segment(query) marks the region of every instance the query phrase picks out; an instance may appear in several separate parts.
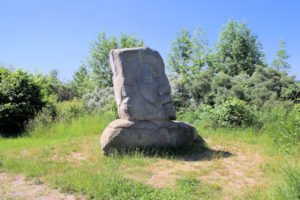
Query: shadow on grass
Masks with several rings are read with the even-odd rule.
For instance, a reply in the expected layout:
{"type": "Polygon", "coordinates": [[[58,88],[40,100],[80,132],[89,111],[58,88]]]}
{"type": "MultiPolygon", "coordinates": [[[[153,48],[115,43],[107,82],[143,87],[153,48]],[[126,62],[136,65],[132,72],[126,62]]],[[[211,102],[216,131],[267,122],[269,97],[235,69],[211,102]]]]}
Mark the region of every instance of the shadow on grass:
{"type": "Polygon", "coordinates": [[[120,149],[110,153],[106,155],[108,156],[115,157],[113,156],[121,157],[128,156],[126,157],[135,156],[154,157],[172,159],[176,159],[186,161],[194,161],[209,160],[225,158],[235,155],[231,153],[230,152],[210,149],[202,138],[199,138],[190,145],[179,148],[143,148],[141,147],[128,150],[120,149]]]}

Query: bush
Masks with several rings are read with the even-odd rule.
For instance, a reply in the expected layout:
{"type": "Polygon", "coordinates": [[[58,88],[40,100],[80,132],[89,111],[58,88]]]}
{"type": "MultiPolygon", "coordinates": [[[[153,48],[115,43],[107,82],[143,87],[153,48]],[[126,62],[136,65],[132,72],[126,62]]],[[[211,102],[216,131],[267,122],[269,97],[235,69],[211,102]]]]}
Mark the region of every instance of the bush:
{"type": "Polygon", "coordinates": [[[269,101],[291,101],[295,103],[299,102],[300,96],[300,84],[293,80],[296,78],[294,76],[290,76],[285,72],[277,71],[271,68],[266,68],[258,67],[255,71],[252,76],[243,73],[233,76],[220,72],[216,75],[204,70],[185,79],[177,74],[170,74],[170,80],[172,88],[172,92],[175,105],[177,109],[181,107],[187,107],[194,103],[198,105],[203,104],[207,104],[213,106],[221,104],[229,97],[237,98],[246,102],[249,104],[254,104],[260,107],[269,101]]]}
{"type": "Polygon", "coordinates": [[[200,116],[201,116],[200,110],[199,107],[194,104],[191,104],[190,106],[186,108],[182,108],[178,110],[177,114],[177,118],[181,121],[187,122],[194,125],[197,125],[201,120],[200,116]]]}
{"type": "Polygon", "coordinates": [[[34,130],[42,127],[46,127],[50,125],[55,122],[70,122],[72,119],[77,118],[86,114],[89,113],[83,101],[79,100],[75,98],[71,101],[67,101],[56,103],[52,101],[47,102],[47,105],[36,115],[34,119],[29,121],[26,128],[27,131],[30,132],[34,130]]]}
{"type": "Polygon", "coordinates": [[[57,112],[55,104],[52,102],[50,101],[46,103],[46,104],[39,113],[37,113],[35,117],[27,123],[26,128],[26,132],[29,132],[34,129],[41,126],[46,126],[52,123],[57,117],[57,112]]]}
{"type": "Polygon", "coordinates": [[[201,71],[200,73],[193,76],[192,79],[194,81],[190,81],[188,85],[188,90],[191,95],[190,95],[197,105],[198,104],[203,103],[211,105],[215,104],[214,103],[214,99],[215,95],[214,91],[213,93],[211,87],[213,78],[213,74],[208,71],[201,71]]]}
{"type": "Polygon", "coordinates": [[[57,115],[58,120],[63,121],[67,121],[73,119],[71,118],[75,118],[88,112],[83,102],[75,98],[71,101],[66,101],[59,103],[56,105],[57,115]]]}
{"type": "Polygon", "coordinates": [[[249,105],[247,105],[245,101],[239,100],[237,99],[227,98],[223,103],[218,105],[214,108],[210,106],[204,106],[202,111],[201,118],[207,120],[209,124],[216,128],[217,127],[233,127],[235,126],[240,127],[249,126],[255,123],[255,116],[249,105]]]}
{"type": "Polygon", "coordinates": [[[260,120],[265,122],[263,128],[265,132],[271,136],[276,144],[280,150],[286,153],[290,153],[295,145],[299,143],[300,139],[300,104],[291,105],[286,102],[282,103],[278,102],[277,104],[273,103],[272,107],[269,111],[265,107],[260,111],[261,113],[260,120]]]}
{"type": "Polygon", "coordinates": [[[21,134],[24,129],[26,122],[34,117],[35,113],[39,112],[43,107],[45,103],[42,99],[43,97],[41,93],[40,88],[37,84],[35,84],[31,76],[26,72],[24,72],[20,69],[14,72],[2,66],[0,69],[0,134],[6,137],[17,136],[21,134]]]}
{"type": "Polygon", "coordinates": [[[94,110],[101,111],[110,110],[117,111],[117,106],[115,100],[113,87],[107,87],[105,88],[97,88],[92,92],[85,95],[84,98],[85,103],[89,110],[96,111],[94,110]]]}
{"type": "Polygon", "coordinates": [[[190,104],[190,98],[191,100],[190,92],[188,88],[188,83],[186,83],[187,81],[182,78],[183,77],[178,74],[174,73],[172,73],[168,74],[169,77],[172,94],[174,104],[176,108],[176,109],[180,109],[182,107],[188,107],[190,104]]]}
{"type": "Polygon", "coordinates": [[[35,83],[39,85],[44,96],[44,97],[48,98],[51,97],[51,98],[55,97],[56,101],[60,102],[65,101],[70,101],[74,98],[80,96],[78,92],[78,89],[74,83],[75,82],[68,82],[66,83],[60,80],[58,76],[58,72],[57,70],[53,70],[48,74],[44,75],[40,72],[36,72],[33,76],[35,83]]]}

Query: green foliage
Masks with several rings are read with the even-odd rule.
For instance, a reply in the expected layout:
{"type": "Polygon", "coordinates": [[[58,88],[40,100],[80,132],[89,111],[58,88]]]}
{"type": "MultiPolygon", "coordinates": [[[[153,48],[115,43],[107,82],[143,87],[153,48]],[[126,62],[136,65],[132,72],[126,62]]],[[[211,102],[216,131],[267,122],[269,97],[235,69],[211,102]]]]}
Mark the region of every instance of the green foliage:
{"type": "Polygon", "coordinates": [[[42,109],[45,103],[42,99],[43,97],[41,93],[40,87],[34,83],[32,76],[28,75],[28,73],[24,72],[20,69],[14,72],[2,66],[0,69],[0,134],[4,136],[16,136],[20,134],[24,129],[26,122],[34,117],[34,115],[42,109]]]}
{"type": "MultiPolygon", "coordinates": [[[[250,78],[257,68],[265,66],[263,53],[261,44],[257,41],[257,37],[251,33],[250,29],[245,23],[241,23],[230,20],[223,28],[218,41],[215,52],[208,48],[208,43],[206,37],[205,32],[198,27],[194,34],[190,34],[187,30],[183,30],[177,34],[176,40],[172,42],[171,50],[168,56],[168,68],[171,72],[171,83],[176,107],[189,106],[193,101],[197,104],[205,103],[211,105],[219,104],[228,97],[236,97],[249,102],[251,101],[250,87],[253,87],[250,78]],[[245,81],[242,85],[238,80],[245,81]],[[238,74],[246,74],[241,76],[238,74]],[[240,77],[234,78],[236,76],[240,77]]],[[[264,94],[266,88],[257,88],[257,93],[264,94]]],[[[293,92],[287,91],[287,94],[294,94],[293,92]]]]}
{"type": "Polygon", "coordinates": [[[212,92],[212,82],[214,79],[213,74],[209,71],[201,71],[201,72],[193,76],[193,81],[189,82],[186,89],[188,90],[191,96],[191,97],[196,104],[205,103],[203,104],[213,105],[214,103],[214,99],[215,93],[212,92]]]}
{"type": "Polygon", "coordinates": [[[295,77],[293,76],[290,77],[286,72],[282,72],[269,68],[264,69],[260,67],[258,67],[253,75],[252,74],[251,81],[252,88],[251,97],[251,101],[256,104],[262,106],[267,100],[274,100],[278,99],[285,100],[290,100],[296,102],[300,95],[300,88],[296,84],[294,80],[295,77]]]}
{"type": "Polygon", "coordinates": [[[279,148],[282,152],[291,153],[295,145],[300,142],[300,108],[299,104],[294,104],[286,102],[284,103],[277,102],[273,102],[268,106],[264,106],[260,111],[259,116],[261,122],[262,120],[264,125],[263,130],[270,135],[273,139],[275,143],[279,148]]]}
{"type": "Polygon", "coordinates": [[[168,68],[171,73],[169,74],[175,106],[178,110],[182,107],[188,107],[193,104],[198,105],[205,104],[213,106],[217,106],[230,97],[245,101],[250,105],[254,104],[260,107],[269,101],[292,101],[296,103],[300,100],[300,84],[296,83],[293,76],[290,76],[285,72],[279,70],[289,68],[287,61],[289,57],[286,52],[283,40],[280,41],[280,50],[277,54],[277,57],[271,67],[267,68],[264,59],[264,55],[262,45],[244,22],[242,23],[230,19],[228,23],[223,28],[219,36],[219,40],[216,45],[216,48],[209,49],[207,39],[204,31],[199,28],[192,34],[185,29],[178,33],[175,40],[172,44],[171,50],[168,56],[168,68]]]}
{"type": "Polygon", "coordinates": [[[194,32],[193,36],[186,30],[181,30],[177,35],[176,40],[172,42],[171,47],[171,51],[168,56],[168,67],[170,71],[182,75],[184,79],[188,78],[189,76],[200,72],[201,70],[206,64],[209,48],[208,50],[208,44],[205,32],[198,26],[194,32]]]}
{"type": "Polygon", "coordinates": [[[232,82],[231,81],[232,77],[227,74],[223,73],[224,72],[219,72],[219,73],[215,75],[213,79],[212,78],[211,87],[212,91],[215,96],[214,100],[215,104],[219,104],[223,102],[227,97],[231,97],[231,95],[230,90],[232,86],[232,82]]]}
{"type": "Polygon", "coordinates": [[[286,72],[278,71],[272,68],[267,68],[257,67],[254,73],[250,76],[244,73],[239,74],[233,77],[223,72],[220,72],[215,75],[209,71],[202,71],[199,73],[192,76],[190,81],[184,84],[182,80],[175,76],[171,76],[171,84],[174,95],[175,104],[179,107],[183,106],[187,107],[191,103],[195,103],[198,105],[203,104],[207,104],[212,106],[221,104],[226,98],[231,97],[246,101],[249,105],[254,104],[261,107],[265,102],[277,100],[287,101],[288,100],[296,103],[300,97],[300,87],[294,80],[295,77],[289,76],[286,72]]]}
{"type": "Polygon", "coordinates": [[[232,76],[237,75],[242,72],[251,75],[255,70],[257,66],[264,66],[264,55],[262,50],[262,46],[258,40],[256,35],[252,34],[250,28],[244,23],[237,22],[231,19],[230,19],[228,23],[223,27],[221,32],[219,36],[219,40],[217,43],[216,60],[216,64],[215,62],[217,72],[221,71],[232,76]]]}
{"type": "Polygon", "coordinates": [[[36,72],[34,76],[34,81],[40,86],[45,99],[52,98],[53,96],[57,98],[55,99],[60,102],[65,101],[71,100],[75,97],[78,97],[78,91],[73,82],[65,83],[60,80],[59,79],[57,70],[53,70],[47,75],[43,75],[42,73],[36,72]]]}
{"type": "Polygon", "coordinates": [[[65,101],[57,104],[56,106],[57,114],[57,118],[61,121],[69,121],[73,118],[76,118],[83,115],[88,112],[87,111],[86,108],[83,102],[75,98],[71,101],[65,101]]]}
{"type": "Polygon", "coordinates": [[[256,123],[258,123],[257,118],[253,109],[244,101],[233,98],[226,98],[223,102],[219,104],[214,107],[205,104],[197,105],[192,104],[187,108],[183,108],[178,111],[178,116],[181,120],[186,121],[193,124],[202,125],[215,128],[222,127],[232,128],[237,127],[245,127],[256,126],[256,123]]]}
{"type": "Polygon", "coordinates": [[[193,75],[198,74],[206,64],[208,59],[209,53],[208,45],[205,32],[198,26],[193,35],[190,34],[187,30],[183,30],[177,34],[176,40],[172,42],[171,52],[169,53],[168,58],[167,67],[172,73],[171,77],[172,79],[171,81],[173,85],[172,89],[174,94],[176,94],[175,100],[175,104],[177,107],[185,105],[185,106],[189,105],[189,101],[192,95],[186,91],[188,91],[188,87],[187,85],[192,83],[193,75]]]}
{"type": "Polygon", "coordinates": [[[170,84],[172,89],[172,93],[174,104],[176,108],[185,107],[187,107],[190,103],[190,101],[191,97],[189,92],[188,91],[187,84],[183,79],[181,75],[176,73],[170,73],[169,76],[170,84]]]}
{"type": "Polygon", "coordinates": [[[289,165],[289,166],[282,168],[283,173],[285,182],[284,180],[283,184],[282,182],[278,183],[275,192],[276,190],[276,199],[281,200],[296,200],[300,198],[300,167],[296,165],[289,165]]]}
{"type": "Polygon", "coordinates": [[[114,92],[112,87],[102,88],[98,88],[97,86],[94,91],[85,95],[83,99],[88,109],[93,111],[97,111],[112,110],[116,112],[117,110],[117,106],[115,101],[114,92]]]}
{"type": "Polygon", "coordinates": [[[255,83],[252,82],[249,75],[244,73],[240,73],[240,74],[233,77],[232,76],[231,82],[232,84],[231,91],[230,91],[232,96],[236,98],[247,102],[251,102],[252,96],[251,97],[252,87],[253,87],[255,83]]]}
{"type": "Polygon", "coordinates": [[[37,113],[33,119],[29,121],[26,127],[26,130],[27,132],[39,126],[46,126],[50,124],[57,118],[57,114],[56,107],[52,102],[47,102],[47,104],[43,107],[41,111],[37,113]]]}
{"type": "Polygon", "coordinates": [[[203,111],[202,118],[207,120],[213,128],[214,127],[243,127],[250,126],[254,123],[255,119],[255,116],[249,105],[247,105],[245,101],[239,100],[237,99],[227,98],[222,104],[218,105],[214,108],[210,106],[208,106],[204,107],[203,111]]]}
{"type": "Polygon", "coordinates": [[[179,118],[181,122],[182,121],[187,122],[191,124],[200,124],[199,122],[203,120],[201,117],[202,117],[202,115],[203,109],[200,109],[200,107],[195,105],[196,104],[191,104],[190,106],[186,108],[182,108],[177,111],[177,118],[179,118]]]}
{"type": "Polygon", "coordinates": [[[226,128],[245,127],[249,127],[257,134],[262,132],[270,137],[278,150],[284,153],[290,154],[294,152],[297,145],[300,141],[300,106],[290,101],[286,101],[270,100],[265,102],[263,106],[249,105],[244,101],[236,99],[228,98],[223,102],[213,107],[212,106],[203,104],[199,105],[192,104],[186,108],[182,108],[176,113],[179,119],[195,125],[214,128],[222,127],[226,128]]]}
{"type": "Polygon", "coordinates": [[[143,46],[143,40],[137,39],[134,35],[122,34],[119,40],[115,37],[107,37],[105,33],[100,33],[97,37],[97,39],[91,43],[91,49],[90,56],[88,60],[88,65],[92,72],[92,78],[96,86],[101,88],[106,87],[112,87],[112,71],[109,64],[109,54],[110,50],[120,48],[124,48],[139,47],[143,46]]]}
{"type": "Polygon", "coordinates": [[[38,129],[40,127],[50,126],[52,124],[59,121],[64,122],[70,122],[73,120],[90,113],[87,109],[85,103],[81,100],[75,98],[71,101],[57,102],[52,100],[52,102],[48,101],[45,107],[38,113],[37,114],[34,119],[29,121],[27,125],[26,130],[28,132],[38,129]]]}
{"type": "Polygon", "coordinates": [[[280,39],[279,48],[279,49],[276,53],[276,57],[273,61],[271,65],[274,69],[279,70],[287,70],[291,68],[291,66],[288,62],[287,60],[289,59],[290,55],[288,55],[285,47],[286,43],[285,44],[284,40],[280,39]]]}
{"type": "Polygon", "coordinates": [[[93,91],[95,84],[91,81],[89,72],[88,71],[87,66],[83,64],[83,65],[80,66],[79,70],[74,73],[73,78],[74,87],[76,88],[78,95],[81,99],[86,93],[93,91]]]}

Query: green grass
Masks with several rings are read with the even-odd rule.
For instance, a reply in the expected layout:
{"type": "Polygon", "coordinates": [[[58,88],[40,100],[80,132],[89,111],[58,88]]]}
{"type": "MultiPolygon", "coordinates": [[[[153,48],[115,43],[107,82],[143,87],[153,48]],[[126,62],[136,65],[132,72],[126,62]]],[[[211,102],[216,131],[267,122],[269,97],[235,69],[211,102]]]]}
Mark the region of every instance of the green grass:
{"type": "Polygon", "coordinates": [[[293,154],[287,155],[278,150],[272,139],[266,134],[256,132],[251,129],[208,129],[197,125],[198,132],[209,142],[209,146],[213,149],[222,146],[223,150],[236,154],[229,158],[223,158],[217,155],[208,160],[187,162],[178,157],[162,156],[151,156],[138,152],[123,156],[117,155],[106,157],[101,153],[99,141],[102,131],[114,118],[114,113],[105,113],[98,115],[87,115],[64,122],[60,121],[47,126],[39,126],[32,129],[25,136],[17,138],[0,138],[0,171],[23,174],[36,180],[36,184],[49,183],[52,188],[57,188],[63,192],[85,195],[89,199],[220,199],[224,198],[231,199],[295,199],[299,198],[299,186],[300,174],[299,155],[296,150],[293,154]],[[262,181],[250,187],[246,185],[237,189],[236,179],[240,179],[241,183],[247,179],[262,181]],[[258,154],[260,158],[255,168],[251,162],[258,154]],[[262,180],[254,179],[258,175],[262,180]],[[244,176],[239,176],[240,172],[244,176]],[[161,183],[157,187],[156,183],[161,183]],[[230,184],[234,184],[231,189],[230,184]]]}
{"type": "Polygon", "coordinates": [[[278,199],[300,199],[300,169],[299,165],[294,165],[296,164],[290,161],[287,161],[287,166],[281,169],[282,171],[284,181],[282,182],[279,181],[277,184],[279,186],[276,188],[277,198],[278,199]]]}

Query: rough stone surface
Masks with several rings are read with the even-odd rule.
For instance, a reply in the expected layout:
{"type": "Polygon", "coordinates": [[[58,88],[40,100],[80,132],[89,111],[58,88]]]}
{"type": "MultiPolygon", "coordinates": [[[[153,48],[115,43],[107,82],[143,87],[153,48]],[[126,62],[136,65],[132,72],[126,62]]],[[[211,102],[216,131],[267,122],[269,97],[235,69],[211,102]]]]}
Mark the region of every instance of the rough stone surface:
{"type": "Polygon", "coordinates": [[[140,147],[149,148],[172,147],[176,148],[191,144],[198,136],[196,129],[192,126],[186,123],[181,122],[163,121],[152,121],[130,120],[119,119],[110,123],[103,133],[100,142],[102,149],[103,153],[108,153],[113,150],[125,150],[132,149],[140,147]]]}
{"type": "Polygon", "coordinates": [[[119,117],[122,119],[133,120],[172,120],[176,119],[176,113],[172,98],[170,85],[165,73],[165,69],[163,61],[159,53],[156,51],[146,47],[135,48],[118,49],[110,51],[110,63],[113,73],[113,82],[115,95],[118,108],[119,117]]]}
{"type": "Polygon", "coordinates": [[[165,73],[165,69],[163,61],[159,53],[156,51],[146,47],[119,49],[110,51],[110,63],[113,74],[113,82],[115,95],[118,108],[119,119],[112,122],[103,132],[100,142],[103,152],[106,154],[114,150],[128,150],[143,147],[147,148],[174,147],[176,148],[191,144],[199,137],[195,128],[192,126],[182,122],[173,122],[169,120],[176,120],[176,112],[171,95],[171,90],[169,82],[165,73]]]}

